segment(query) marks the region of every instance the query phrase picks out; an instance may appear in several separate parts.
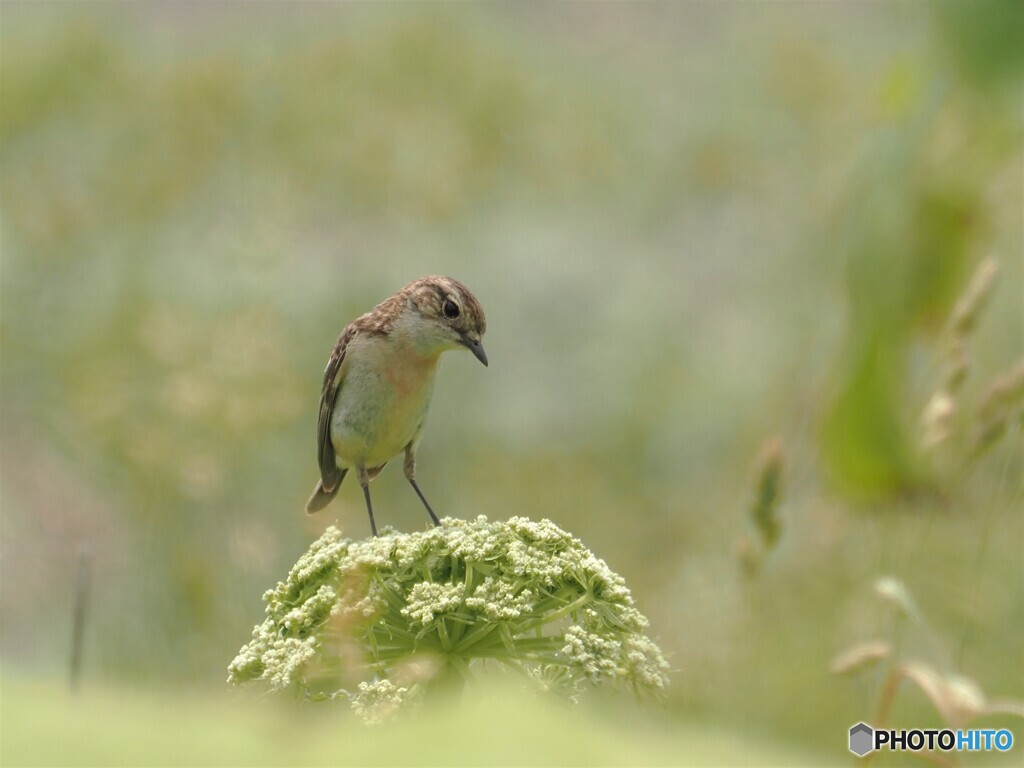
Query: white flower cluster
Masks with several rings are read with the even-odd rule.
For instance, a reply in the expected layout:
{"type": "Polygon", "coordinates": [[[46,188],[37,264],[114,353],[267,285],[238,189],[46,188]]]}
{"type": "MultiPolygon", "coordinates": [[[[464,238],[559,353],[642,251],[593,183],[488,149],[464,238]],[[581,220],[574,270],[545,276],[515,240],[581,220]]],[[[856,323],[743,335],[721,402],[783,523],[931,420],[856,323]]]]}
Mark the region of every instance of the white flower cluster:
{"type": "Polygon", "coordinates": [[[266,680],[274,689],[286,688],[296,682],[299,672],[316,654],[315,638],[300,639],[294,638],[267,637],[265,625],[254,628],[252,643],[242,649],[229,666],[229,682],[237,683],[252,679],[266,680]]]}
{"type": "Polygon", "coordinates": [[[487,575],[480,585],[476,587],[471,597],[465,598],[465,606],[482,614],[492,621],[513,620],[534,610],[533,594],[531,590],[487,575]]]}
{"type": "Polygon", "coordinates": [[[589,632],[581,626],[573,625],[566,630],[564,635],[565,645],[561,651],[570,663],[580,669],[589,680],[596,683],[602,678],[614,675],[621,652],[621,642],[607,638],[595,633],[589,632]]]}
{"type": "Polygon", "coordinates": [[[407,700],[408,690],[390,683],[388,674],[423,654],[446,662],[436,666],[439,675],[468,674],[474,659],[489,659],[527,671],[547,688],[557,687],[578,693],[583,683],[626,682],[640,690],[658,691],[667,684],[667,664],[657,646],[644,634],[649,622],[635,607],[625,581],[574,537],[547,520],[537,522],[522,518],[491,522],[482,516],[472,520],[445,519],[440,527],[405,535],[386,529],[380,537],[355,542],[344,539],[336,528],[329,528],[296,563],[286,581],[266,593],[267,617],[228,669],[231,683],[260,680],[277,689],[296,685],[307,692],[333,690],[345,695],[363,717],[370,720],[407,700]],[[342,680],[370,676],[354,694],[339,688],[342,680]]]}
{"type": "Polygon", "coordinates": [[[421,582],[414,585],[408,594],[408,602],[400,611],[401,615],[414,623],[425,627],[432,623],[435,617],[456,611],[462,605],[465,588],[464,583],[449,583],[421,582]]]}
{"type": "Polygon", "coordinates": [[[350,707],[362,721],[368,725],[379,725],[387,720],[401,707],[408,704],[412,699],[416,698],[420,690],[417,686],[410,687],[400,687],[385,678],[372,682],[360,682],[358,688],[358,692],[350,697],[350,707]]]}
{"type": "Polygon", "coordinates": [[[336,568],[339,560],[351,545],[349,541],[343,538],[340,531],[332,525],[324,533],[296,563],[289,573],[285,584],[279,584],[275,592],[279,594],[282,587],[302,585],[322,577],[336,568]]]}
{"type": "Polygon", "coordinates": [[[301,680],[303,667],[316,657],[320,646],[317,630],[326,622],[338,604],[338,584],[337,563],[349,545],[336,528],[329,528],[294,565],[286,580],[264,594],[267,617],[263,623],[254,628],[251,642],[243,648],[229,666],[229,682],[237,683],[262,679],[276,689],[286,688],[301,680]]]}
{"type": "Polygon", "coordinates": [[[640,688],[652,690],[664,689],[668,684],[668,672],[670,667],[661,650],[650,638],[645,635],[635,633],[623,639],[622,658],[625,666],[619,672],[634,682],[640,688]]]}

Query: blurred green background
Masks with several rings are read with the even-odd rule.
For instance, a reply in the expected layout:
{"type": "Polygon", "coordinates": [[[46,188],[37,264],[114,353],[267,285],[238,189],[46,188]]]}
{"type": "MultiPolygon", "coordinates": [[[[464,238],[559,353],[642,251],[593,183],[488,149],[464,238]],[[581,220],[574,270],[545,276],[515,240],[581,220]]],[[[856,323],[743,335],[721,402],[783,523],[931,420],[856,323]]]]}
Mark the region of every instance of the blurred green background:
{"type": "MultiPolygon", "coordinates": [[[[323,364],[340,328],[411,279],[434,272],[454,275],[474,290],[488,313],[488,370],[467,355],[446,355],[420,453],[419,481],[440,515],[549,518],[575,534],[625,578],[676,670],[660,726],[670,746],[635,753],[638,762],[737,762],[730,740],[751,762],[846,761],[846,728],[875,714],[885,666],[843,680],[828,671],[833,657],[861,640],[889,639],[895,661],[915,659],[970,678],[991,697],[1024,698],[1024,453],[1017,400],[1002,409],[1007,433],[970,459],[989,412],[981,405],[1024,352],[1024,3],[130,4],[5,2],[0,10],[0,209],[2,430],[0,650],[4,765],[27,761],[41,738],[25,711],[62,722],[77,565],[85,551],[94,567],[82,660],[82,700],[102,708],[81,739],[100,751],[125,697],[142,696],[133,732],[165,717],[178,730],[189,712],[222,713],[225,668],[262,614],[261,597],[330,522],[361,538],[369,529],[356,484],[322,514],[307,518],[302,507],[317,477],[314,435],[323,364]],[[957,390],[950,437],[937,447],[922,437],[921,416],[950,364],[949,316],[984,257],[999,263],[991,298],[968,337],[969,371],[957,390]],[[750,517],[763,441],[780,438],[783,467],[778,546],[760,546],[750,517]],[[883,575],[904,582],[928,623],[905,622],[871,587],[883,575]],[[708,731],[721,740],[690,749],[708,731]]],[[[373,484],[378,521],[409,531],[426,522],[419,503],[393,466],[373,484]]],[[[944,722],[923,693],[907,685],[892,715],[904,728],[944,722]]],[[[253,762],[225,745],[182,762],[253,762]]],[[[587,760],[625,761],[621,753],[598,751],[587,760]]]]}

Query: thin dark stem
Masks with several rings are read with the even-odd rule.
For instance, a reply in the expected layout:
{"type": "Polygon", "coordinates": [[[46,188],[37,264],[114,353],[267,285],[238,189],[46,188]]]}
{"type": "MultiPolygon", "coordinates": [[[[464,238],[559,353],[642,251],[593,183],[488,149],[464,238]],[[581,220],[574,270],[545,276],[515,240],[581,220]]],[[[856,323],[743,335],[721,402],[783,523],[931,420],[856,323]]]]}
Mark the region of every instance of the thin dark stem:
{"type": "Polygon", "coordinates": [[[92,561],[92,555],[90,550],[84,546],[78,551],[73,612],[72,643],[70,660],[69,679],[69,686],[73,695],[78,690],[81,671],[82,651],[91,583],[92,561]]]}

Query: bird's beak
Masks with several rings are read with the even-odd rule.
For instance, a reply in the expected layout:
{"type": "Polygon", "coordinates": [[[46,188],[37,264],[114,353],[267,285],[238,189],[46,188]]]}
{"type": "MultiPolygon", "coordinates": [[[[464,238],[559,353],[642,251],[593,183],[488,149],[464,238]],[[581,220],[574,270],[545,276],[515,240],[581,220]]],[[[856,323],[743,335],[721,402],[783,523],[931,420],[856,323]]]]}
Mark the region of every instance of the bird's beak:
{"type": "Polygon", "coordinates": [[[479,339],[475,340],[465,336],[462,338],[462,342],[486,368],[488,365],[488,361],[487,356],[480,340],[479,339]]]}

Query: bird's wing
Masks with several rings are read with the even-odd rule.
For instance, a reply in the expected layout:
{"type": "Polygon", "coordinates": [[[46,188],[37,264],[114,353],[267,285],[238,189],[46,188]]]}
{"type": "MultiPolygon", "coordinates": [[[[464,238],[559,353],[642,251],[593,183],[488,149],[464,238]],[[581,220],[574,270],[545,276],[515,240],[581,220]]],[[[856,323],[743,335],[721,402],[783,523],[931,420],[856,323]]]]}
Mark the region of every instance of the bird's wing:
{"type": "Polygon", "coordinates": [[[328,492],[334,489],[343,476],[336,464],[335,453],[330,434],[331,419],[337,397],[343,378],[342,366],[348,347],[358,333],[358,329],[354,323],[347,326],[342,332],[333,349],[325,370],[319,412],[317,437],[318,441],[318,458],[321,474],[323,489],[328,492]]]}

